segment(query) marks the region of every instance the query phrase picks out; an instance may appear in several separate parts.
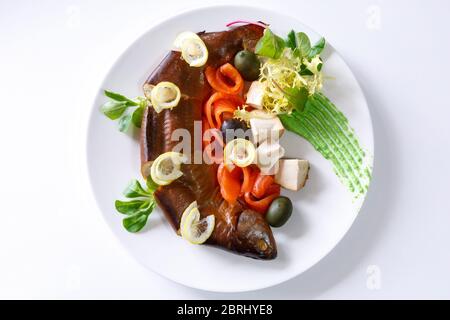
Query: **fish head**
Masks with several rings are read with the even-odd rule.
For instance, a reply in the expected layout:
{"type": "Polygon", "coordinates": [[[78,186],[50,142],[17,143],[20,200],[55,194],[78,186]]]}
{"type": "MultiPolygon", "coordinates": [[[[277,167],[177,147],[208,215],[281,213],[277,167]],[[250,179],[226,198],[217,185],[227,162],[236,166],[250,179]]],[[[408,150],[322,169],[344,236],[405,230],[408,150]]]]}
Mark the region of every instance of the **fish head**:
{"type": "Polygon", "coordinates": [[[246,209],[240,214],[237,225],[237,241],[239,241],[239,250],[243,254],[250,257],[268,260],[275,259],[277,255],[277,249],[275,240],[273,236],[271,228],[265,220],[264,216],[255,211],[246,209]]]}

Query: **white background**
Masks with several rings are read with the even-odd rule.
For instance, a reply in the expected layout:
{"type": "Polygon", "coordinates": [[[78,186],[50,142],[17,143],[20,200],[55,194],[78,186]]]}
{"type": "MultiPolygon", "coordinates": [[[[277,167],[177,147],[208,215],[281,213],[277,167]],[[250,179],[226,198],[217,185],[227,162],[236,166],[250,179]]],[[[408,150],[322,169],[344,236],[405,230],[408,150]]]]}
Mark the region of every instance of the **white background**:
{"type": "Polygon", "coordinates": [[[245,1],[253,4],[292,14],[324,36],[340,52],[359,80],[368,100],[374,126],[375,144],[375,167],[373,183],[365,204],[353,227],[334,251],[309,271],[289,282],[261,291],[238,294],[219,294],[190,289],[171,282],[145,269],[132,259],[113,236],[100,214],[90,190],[86,169],[85,146],[87,122],[95,93],[107,70],[122,51],[137,37],[158,21],[175,13],[214,2],[210,1],[0,1],[0,90],[1,116],[0,135],[1,149],[0,184],[0,298],[136,298],[157,299],[274,298],[335,299],[450,298],[450,164],[450,84],[449,1],[370,0],[320,1],[245,1]]]}

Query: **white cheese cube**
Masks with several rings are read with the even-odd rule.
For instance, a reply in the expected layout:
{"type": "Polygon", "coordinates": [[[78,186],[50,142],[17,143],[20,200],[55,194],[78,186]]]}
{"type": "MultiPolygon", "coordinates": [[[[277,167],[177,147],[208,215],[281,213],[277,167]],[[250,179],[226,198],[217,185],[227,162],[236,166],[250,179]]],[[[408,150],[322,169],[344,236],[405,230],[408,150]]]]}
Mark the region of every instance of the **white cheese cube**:
{"type": "Polygon", "coordinates": [[[264,92],[266,86],[265,84],[258,81],[253,81],[247,93],[247,96],[246,103],[254,108],[258,109],[262,109],[263,102],[264,92]]]}
{"type": "Polygon", "coordinates": [[[295,191],[297,191],[304,187],[305,184],[308,177],[309,167],[309,163],[307,160],[295,159],[279,159],[279,169],[275,176],[275,182],[279,184],[284,188],[295,191]]]}
{"type": "Polygon", "coordinates": [[[279,161],[277,161],[270,167],[259,167],[262,175],[276,175],[276,174],[279,170],[279,161]]]}
{"type": "Polygon", "coordinates": [[[252,133],[253,139],[256,144],[261,143],[267,140],[273,143],[278,141],[284,133],[284,128],[281,122],[278,117],[268,119],[258,118],[250,118],[250,125],[252,133]]]}
{"type": "Polygon", "coordinates": [[[257,164],[260,169],[262,174],[267,175],[273,175],[277,173],[279,167],[278,163],[279,159],[283,157],[285,153],[284,149],[278,142],[274,143],[270,143],[267,141],[265,141],[257,147],[257,164]]]}

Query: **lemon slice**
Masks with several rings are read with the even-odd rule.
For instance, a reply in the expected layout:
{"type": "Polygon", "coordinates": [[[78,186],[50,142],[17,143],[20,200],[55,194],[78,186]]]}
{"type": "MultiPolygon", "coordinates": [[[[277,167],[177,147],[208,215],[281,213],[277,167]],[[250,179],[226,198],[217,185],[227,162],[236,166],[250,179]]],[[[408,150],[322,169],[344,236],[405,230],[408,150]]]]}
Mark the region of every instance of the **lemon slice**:
{"type": "Polygon", "coordinates": [[[180,223],[180,226],[183,225],[186,218],[192,209],[197,208],[197,202],[195,201],[193,201],[183,212],[180,223]]]}
{"type": "Polygon", "coordinates": [[[200,67],[204,65],[207,61],[208,57],[208,51],[206,46],[202,39],[195,33],[191,32],[181,32],[177,37],[174,42],[174,49],[181,52],[182,58],[192,67],[200,67]]]}
{"type": "Polygon", "coordinates": [[[256,155],[256,150],[252,142],[242,138],[238,138],[231,141],[226,144],[224,151],[224,159],[225,165],[229,166],[234,164],[240,167],[246,167],[253,163],[255,159],[256,155]]]}
{"type": "Polygon", "coordinates": [[[151,101],[151,92],[155,86],[151,84],[147,83],[146,82],[143,86],[143,91],[146,98],[150,101],[151,101]]]}
{"type": "Polygon", "coordinates": [[[180,169],[182,163],[184,163],[187,161],[187,157],[181,153],[175,152],[167,152],[157,157],[152,164],[150,170],[150,174],[153,181],[159,185],[167,185],[169,184],[183,175],[180,169]]]}
{"type": "Polygon", "coordinates": [[[201,244],[205,242],[211,235],[214,229],[215,223],[215,215],[210,215],[200,220],[201,215],[197,207],[193,207],[190,211],[183,214],[182,220],[180,226],[181,236],[186,240],[194,244],[201,244]]]}
{"type": "Polygon", "coordinates": [[[184,42],[181,53],[184,60],[192,67],[200,67],[206,64],[208,57],[208,51],[204,42],[200,39],[193,39],[184,42]]]}
{"type": "Polygon", "coordinates": [[[149,94],[151,103],[156,112],[160,112],[164,109],[172,108],[177,106],[179,102],[181,97],[181,93],[179,88],[175,84],[171,82],[164,81],[159,83],[155,86],[151,88],[150,85],[147,89],[147,92],[145,92],[146,96],[149,94]]]}
{"type": "Polygon", "coordinates": [[[201,38],[195,33],[190,31],[186,31],[178,34],[174,41],[173,46],[175,51],[181,51],[183,44],[185,41],[189,41],[191,39],[197,39],[201,40],[201,38]]]}

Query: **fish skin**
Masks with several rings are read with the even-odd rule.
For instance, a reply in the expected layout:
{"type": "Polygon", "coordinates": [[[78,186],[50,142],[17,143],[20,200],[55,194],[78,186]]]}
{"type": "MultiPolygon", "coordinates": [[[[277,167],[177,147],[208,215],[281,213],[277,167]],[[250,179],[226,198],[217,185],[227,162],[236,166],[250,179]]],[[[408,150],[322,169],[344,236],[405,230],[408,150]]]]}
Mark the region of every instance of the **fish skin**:
{"type": "MultiPolygon", "coordinates": [[[[216,221],[214,231],[206,243],[214,246],[257,259],[274,259],[277,254],[276,244],[270,227],[261,214],[247,208],[244,202],[228,203],[221,195],[216,175],[217,171],[217,165],[203,164],[182,164],[181,169],[184,175],[167,186],[160,186],[154,194],[159,206],[174,229],[179,233],[180,223],[182,214],[192,201],[197,201],[202,218],[213,213],[216,221]]],[[[147,107],[143,117],[141,136],[141,164],[152,161],[161,154],[172,150],[179,141],[171,141],[170,136],[176,128],[187,128],[193,137],[193,122],[202,120],[202,109],[204,101],[208,98],[212,91],[204,75],[204,67],[194,68],[190,66],[182,60],[179,52],[172,51],[163,60],[145,82],[154,85],[162,81],[169,81],[174,83],[179,87],[183,96],[176,108],[156,113],[152,107],[147,107]]],[[[204,32],[198,33],[208,48],[209,55],[207,65],[217,67],[232,60],[238,51],[245,49],[253,51],[257,41],[262,36],[263,28],[252,25],[245,25],[228,31],[208,33],[204,32]]],[[[191,142],[191,157],[195,149],[194,142],[191,142]]]]}

